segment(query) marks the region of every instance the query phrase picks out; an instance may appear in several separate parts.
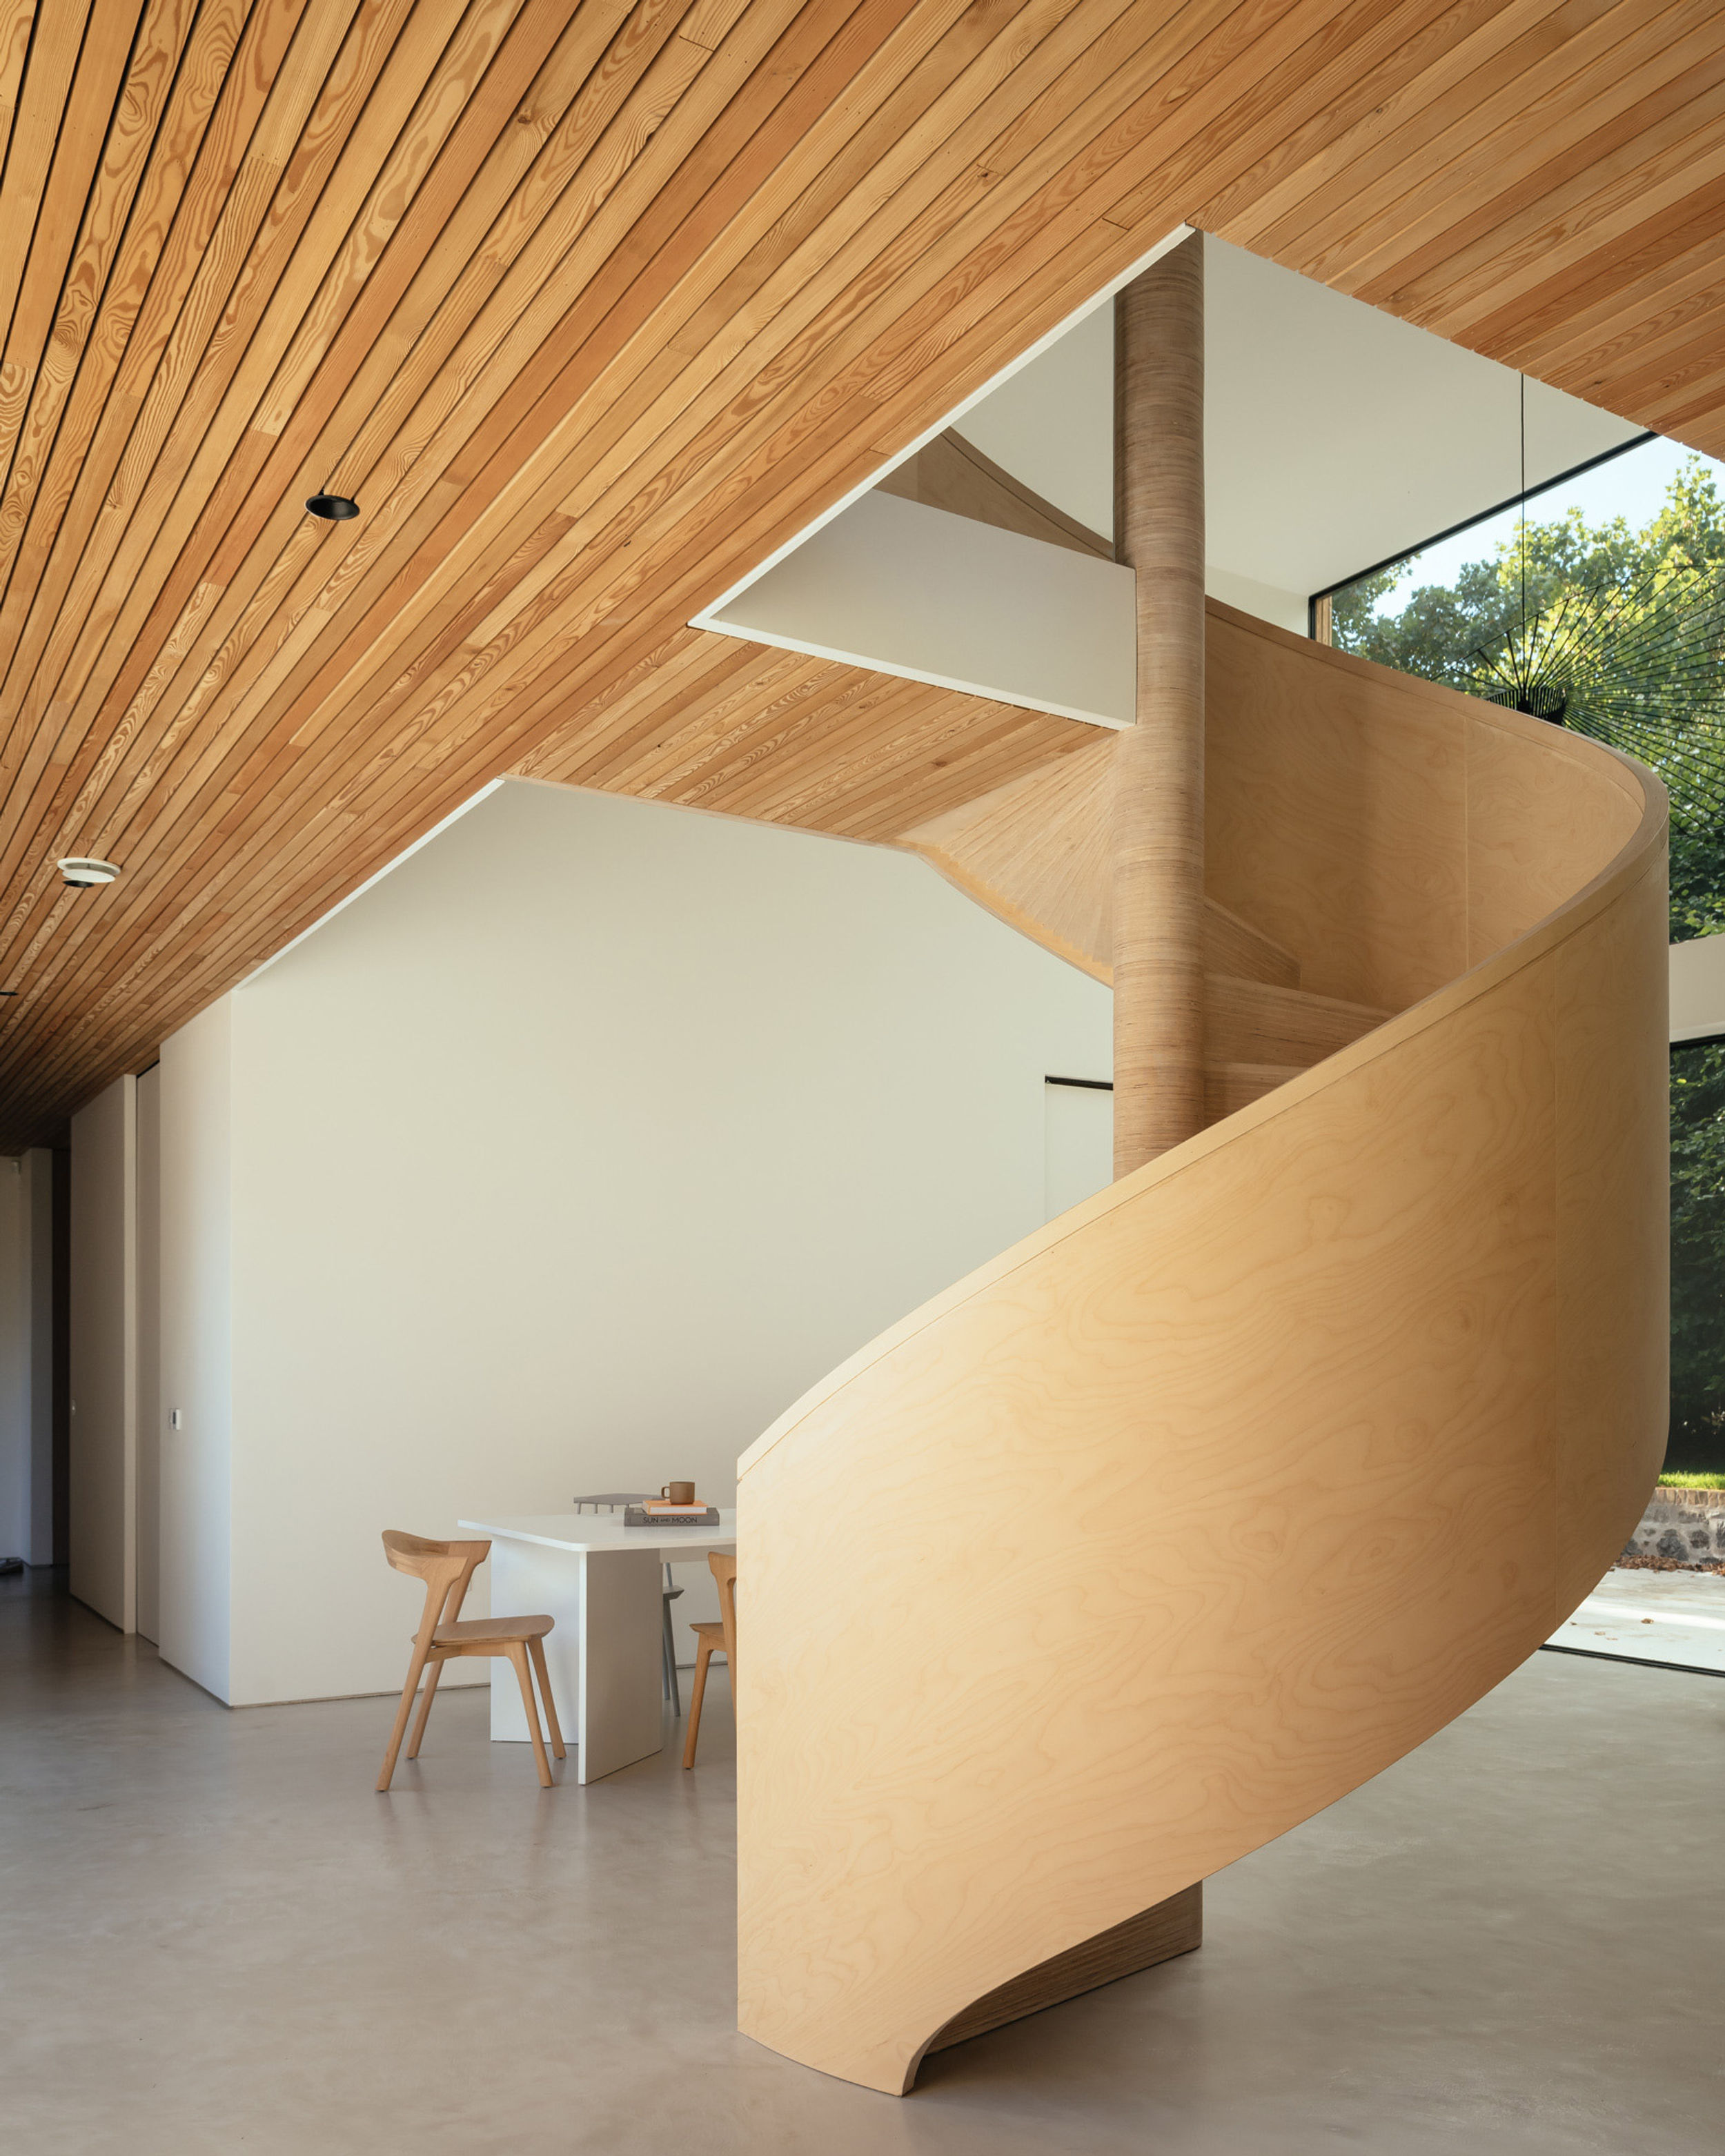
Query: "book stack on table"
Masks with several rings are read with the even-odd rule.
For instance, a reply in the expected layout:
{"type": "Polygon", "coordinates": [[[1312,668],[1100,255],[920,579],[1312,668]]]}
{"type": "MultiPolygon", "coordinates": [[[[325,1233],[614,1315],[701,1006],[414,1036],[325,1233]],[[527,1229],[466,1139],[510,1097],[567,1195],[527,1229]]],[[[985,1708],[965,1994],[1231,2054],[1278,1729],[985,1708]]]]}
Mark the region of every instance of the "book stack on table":
{"type": "Polygon", "coordinates": [[[626,1527],[676,1525],[689,1526],[720,1524],[719,1510],[704,1503],[678,1504],[662,1500],[649,1500],[641,1504],[627,1506],[623,1521],[626,1527]]]}

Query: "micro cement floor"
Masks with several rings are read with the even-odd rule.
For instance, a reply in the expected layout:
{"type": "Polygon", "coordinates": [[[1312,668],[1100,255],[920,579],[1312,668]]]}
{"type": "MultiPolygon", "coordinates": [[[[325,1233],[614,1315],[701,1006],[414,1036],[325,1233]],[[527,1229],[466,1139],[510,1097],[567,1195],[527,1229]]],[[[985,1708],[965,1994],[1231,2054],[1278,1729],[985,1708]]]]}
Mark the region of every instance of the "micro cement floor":
{"type": "Polygon", "coordinates": [[[733,1746],[725,1694],[713,1699],[697,1770],[683,1774],[675,1750],[595,1785],[539,1791],[522,1751],[488,1743],[484,1692],[440,1700],[424,1755],[385,1799],[371,1789],[392,1707],[376,1698],[229,1712],[36,1575],[0,1582],[0,1878],[7,1936],[0,2017],[0,2138],[20,2156],[1303,2156],[1358,2151],[1364,2156],[1715,2156],[1725,2140],[1719,2016],[1725,1991],[1725,1684],[1713,1677],[1541,1652],[1459,1722],[1365,1789],[1210,1882],[1202,1951],[939,2056],[907,2101],[877,2096],[796,2066],[733,2029],[733,1746]]]}

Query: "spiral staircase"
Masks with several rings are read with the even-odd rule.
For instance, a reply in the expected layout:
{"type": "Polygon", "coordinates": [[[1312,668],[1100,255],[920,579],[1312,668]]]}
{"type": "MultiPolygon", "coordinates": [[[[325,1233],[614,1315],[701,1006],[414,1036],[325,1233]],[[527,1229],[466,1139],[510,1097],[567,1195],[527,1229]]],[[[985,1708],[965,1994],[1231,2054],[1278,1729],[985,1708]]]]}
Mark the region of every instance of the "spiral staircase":
{"type": "MultiPolygon", "coordinates": [[[[1054,1221],[903,1321],[815,1387],[744,1455],[738,1507],[747,1655],[739,1699],[740,2025],[784,2055],[875,2089],[906,2092],[927,2051],[1198,1943],[1201,1881],[1360,1785],[1481,1698],[1574,1611],[1629,1537],[1659,1466],[1666,1421],[1665,798],[1651,773],[1585,738],[1308,643],[1212,603],[1207,619],[1208,1129],[1054,1221]]],[[[906,839],[1003,920],[1106,979],[1108,737],[906,839]]]]}

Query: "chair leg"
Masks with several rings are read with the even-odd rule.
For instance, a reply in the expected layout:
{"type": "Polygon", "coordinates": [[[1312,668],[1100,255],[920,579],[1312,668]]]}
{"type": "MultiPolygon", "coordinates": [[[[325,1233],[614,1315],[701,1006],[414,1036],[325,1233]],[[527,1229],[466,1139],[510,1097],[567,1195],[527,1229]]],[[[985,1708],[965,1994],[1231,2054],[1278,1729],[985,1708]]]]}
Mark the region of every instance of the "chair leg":
{"type": "Polygon", "coordinates": [[[709,1663],[712,1650],[711,1644],[705,1637],[699,1637],[696,1663],[693,1682],[682,1765],[685,1770],[692,1768],[694,1763],[709,1663]]]}
{"type": "Polygon", "coordinates": [[[567,1756],[557,1717],[542,1640],[533,1637],[527,1644],[537,1678],[552,1751],[557,1758],[562,1759],[567,1756]]]}
{"type": "Polygon", "coordinates": [[[541,1732],[539,1719],[535,1704],[526,1648],[521,1642],[513,1642],[508,1648],[508,1656],[516,1668],[541,1784],[547,1789],[552,1785],[552,1779],[541,1732]]]}
{"type": "Polygon", "coordinates": [[[668,1597],[662,1597],[661,1604],[663,1625],[662,1656],[664,1667],[665,1693],[673,1704],[675,1717],[680,1717],[682,1713],[675,1656],[675,1630],[668,1597]]]}
{"type": "Polygon", "coordinates": [[[379,1794],[388,1790],[413,1699],[427,1658],[428,1650],[421,1649],[416,1645],[376,1789],[379,1794]]]}
{"type": "Polygon", "coordinates": [[[444,1657],[432,1661],[419,1708],[408,1746],[406,1755],[411,1761],[418,1757],[442,1669],[447,1658],[444,1657]]]}

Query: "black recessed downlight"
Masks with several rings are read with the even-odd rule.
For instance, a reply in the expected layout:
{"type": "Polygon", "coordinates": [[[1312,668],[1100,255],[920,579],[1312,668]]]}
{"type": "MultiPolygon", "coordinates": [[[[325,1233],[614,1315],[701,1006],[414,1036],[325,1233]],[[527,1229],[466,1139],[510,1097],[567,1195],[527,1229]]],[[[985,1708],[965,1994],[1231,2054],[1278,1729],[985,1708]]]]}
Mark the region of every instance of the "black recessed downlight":
{"type": "Polygon", "coordinates": [[[331,494],[318,494],[307,500],[305,506],[311,514],[323,519],[334,521],[347,521],[357,517],[360,513],[359,505],[350,498],[331,494]]]}

